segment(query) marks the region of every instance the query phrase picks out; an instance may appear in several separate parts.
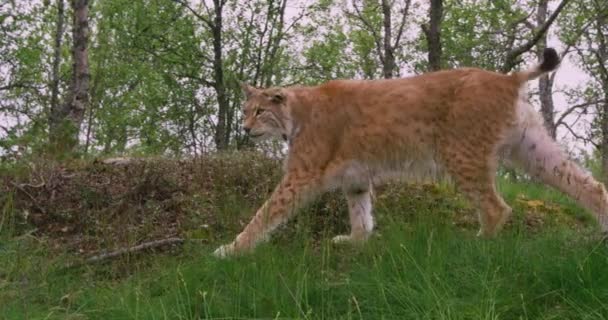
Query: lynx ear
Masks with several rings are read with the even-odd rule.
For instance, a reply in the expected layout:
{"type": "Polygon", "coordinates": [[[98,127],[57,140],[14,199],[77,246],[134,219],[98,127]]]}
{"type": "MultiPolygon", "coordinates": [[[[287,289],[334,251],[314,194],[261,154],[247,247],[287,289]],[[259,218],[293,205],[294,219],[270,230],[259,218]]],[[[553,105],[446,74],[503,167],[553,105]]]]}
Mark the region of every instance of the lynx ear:
{"type": "Polygon", "coordinates": [[[284,102],[286,98],[286,96],[283,90],[279,88],[267,92],[267,94],[271,102],[276,104],[280,104],[284,102]]]}
{"type": "Polygon", "coordinates": [[[247,84],[248,83],[241,82],[241,88],[246,98],[250,98],[253,95],[259,90],[254,87],[247,84]]]}

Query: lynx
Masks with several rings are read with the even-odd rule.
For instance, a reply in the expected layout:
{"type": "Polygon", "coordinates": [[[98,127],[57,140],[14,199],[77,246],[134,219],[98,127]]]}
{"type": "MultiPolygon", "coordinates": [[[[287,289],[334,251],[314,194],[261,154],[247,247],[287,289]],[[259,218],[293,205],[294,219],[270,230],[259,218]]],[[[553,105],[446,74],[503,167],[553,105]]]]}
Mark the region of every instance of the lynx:
{"type": "Polygon", "coordinates": [[[525,83],[557,68],[560,62],[555,49],[545,49],[541,63],[528,70],[507,75],[474,68],[466,68],[434,72],[408,78],[379,80],[335,80],[316,86],[301,86],[261,89],[243,85],[246,96],[243,128],[253,141],[276,137],[287,140],[289,151],[284,165],[285,174],[271,196],[232,243],[219,247],[214,254],[221,257],[249,251],[272,231],[296,212],[298,208],[318,195],[332,189],[341,188],[348,203],[351,230],[350,234],[333,237],[333,242],[362,242],[369,237],[374,226],[371,191],[372,186],[403,173],[429,173],[439,168],[450,176],[458,189],[477,208],[480,225],[478,236],[490,237],[496,234],[510,217],[511,209],[496,191],[495,175],[500,158],[507,164],[522,167],[532,176],[566,193],[595,215],[603,231],[608,231],[608,198],[604,187],[568,157],[546,132],[541,118],[526,101],[525,83]]]}

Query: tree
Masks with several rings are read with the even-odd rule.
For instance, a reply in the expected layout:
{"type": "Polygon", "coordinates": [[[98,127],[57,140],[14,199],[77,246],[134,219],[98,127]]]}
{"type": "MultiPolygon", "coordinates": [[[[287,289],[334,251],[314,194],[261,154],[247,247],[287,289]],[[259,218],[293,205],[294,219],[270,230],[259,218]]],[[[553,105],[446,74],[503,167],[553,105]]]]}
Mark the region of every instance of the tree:
{"type": "Polygon", "coordinates": [[[599,0],[586,0],[575,3],[569,19],[562,21],[562,27],[565,32],[562,36],[564,42],[571,44],[576,53],[576,61],[582,69],[586,71],[590,79],[583,89],[573,94],[580,103],[570,106],[561,116],[555,124],[564,126],[575,138],[590,143],[600,151],[603,180],[608,183],[608,4],[599,0]],[[585,114],[595,114],[590,131],[587,137],[583,136],[573,128],[577,120],[569,124],[565,120],[565,116],[578,113],[578,118],[585,114]]]}
{"type": "MultiPolygon", "coordinates": [[[[553,140],[556,138],[556,130],[554,120],[554,106],[552,90],[554,82],[554,78],[555,74],[551,75],[544,74],[538,79],[540,107],[541,114],[544,120],[544,124],[553,140]]],[[[537,22],[535,27],[537,30],[541,26],[546,23],[549,0],[540,0],[538,4],[536,22],[537,22]]],[[[543,56],[543,51],[547,45],[547,32],[545,32],[539,39],[538,43],[536,45],[537,50],[536,51],[538,60],[541,60],[543,56]]]]}
{"type": "Polygon", "coordinates": [[[431,0],[429,10],[429,25],[423,24],[422,29],[427,39],[428,53],[428,65],[429,71],[441,70],[441,56],[442,50],[441,43],[440,30],[443,11],[443,0],[431,0]]]}
{"type": "MultiPolygon", "coordinates": [[[[224,0],[148,0],[144,1],[112,0],[89,2],[91,30],[84,50],[69,52],[83,38],[75,37],[79,24],[65,22],[78,10],[72,10],[79,1],[52,0],[37,2],[18,0],[0,4],[0,116],[11,121],[0,123],[0,152],[3,156],[32,153],[52,147],[70,152],[83,149],[86,153],[197,154],[217,150],[252,147],[240,128],[242,96],[239,81],[262,87],[275,85],[314,84],[336,78],[388,78],[398,76],[400,72],[424,72],[445,67],[475,66],[508,72],[522,61],[533,60],[532,53],[543,47],[549,25],[566,10],[577,19],[575,27],[564,27],[559,33],[568,48],[588,51],[581,41],[570,40],[583,37],[582,28],[594,26],[577,5],[567,5],[567,0],[543,1],[500,0],[492,1],[435,0],[427,2],[404,0],[355,0],[344,2],[332,0],[254,0],[250,1],[224,0]],[[86,52],[87,62],[75,54],[86,52]],[[81,139],[83,147],[77,148],[81,139]]],[[[599,101],[602,84],[598,82],[579,95],[573,106],[557,116],[555,126],[571,125],[567,120],[585,110],[598,110],[592,101],[599,101]]],[[[541,88],[541,100],[549,96],[552,78],[548,79],[548,91],[541,88]]],[[[599,134],[589,139],[599,144],[599,134]]],[[[593,130],[601,128],[598,121],[593,130]]]]}
{"type": "MultiPolygon", "coordinates": [[[[546,33],[562,10],[566,7],[570,0],[561,0],[561,1],[555,10],[543,23],[538,25],[532,30],[530,35],[520,45],[515,45],[515,35],[512,35],[504,63],[500,71],[506,72],[511,71],[519,62],[518,60],[521,55],[531,50],[542,38],[546,36],[546,33]]],[[[523,20],[518,20],[523,23],[527,22],[527,19],[523,20]]]]}
{"type": "Polygon", "coordinates": [[[61,63],[62,58],[61,54],[62,50],[62,45],[64,30],[64,20],[65,16],[64,9],[64,0],[57,0],[56,3],[57,8],[56,27],[54,38],[54,42],[52,68],[50,89],[51,89],[50,111],[49,118],[49,131],[54,134],[58,129],[57,127],[60,123],[60,119],[57,118],[60,116],[59,105],[59,96],[60,74],[59,68],[61,63]]]}
{"type": "MultiPolygon", "coordinates": [[[[299,23],[308,8],[303,9],[295,14],[290,20],[286,19],[287,0],[279,1],[250,1],[247,6],[234,7],[230,16],[236,17],[236,23],[232,25],[228,33],[234,42],[227,51],[227,61],[230,108],[227,121],[230,133],[238,149],[252,147],[247,135],[240,133],[242,94],[239,82],[246,82],[254,86],[268,87],[281,84],[285,81],[293,82],[295,77],[294,67],[298,62],[297,57],[302,55],[299,51],[287,52],[288,48],[285,42],[294,36],[295,30],[299,28],[299,23]]],[[[289,3],[294,5],[295,1],[289,3]]]]}
{"type": "Polygon", "coordinates": [[[346,11],[347,15],[350,16],[357,27],[369,33],[376,46],[377,55],[382,67],[382,76],[387,79],[392,77],[399,73],[395,59],[397,49],[400,45],[403,38],[405,28],[411,4],[411,0],[407,0],[399,1],[400,6],[396,5],[396,1],[384,0],[363,0],[359,1],[353,0],[352,5],[352,11],[346,11]],[[393,23],[394,12],[398,12],[398,24],[393,23]]]}
{"type": "Polygon", "coordinates": [[[208,79],[207,70],[200,65],[208,62],[200,58],[201,37],[195,34],[195,24],[192,17],[184,13],[181,6],[170,1],[136,2],[124,0],[106,0],[97,4],[94,15],[98,17],[96,31],[92,40],[91,65],[91,102],[87,118],[86,135],[91,149],[109,153],[135,152],[149,154],[178,154],[185,153],[198,154],[205,145],[204,138],[209,128],[204,119],[210,116],[211,108],[206,106],[206,100],[210,93],[202,90],[201,83],[208,79]]]}
{"type": "MultiPolygon", "coordinates": [[[[239,92],[239,87],[236,83],[236,79],[231,83],[227,83],[227,74],[233,72],[226,64],[225,51],[234,49],[232,41],[238,41],[238,36],[231,37],[228,42],[225,35],[229,34],[233,35],[239,31],[234,29],[228,30],[224,24],[225,10],[228,0],[215,0],[209,5],[204,1],[200,2],[203,10],[197,10],[188,1],[173,0],[180,4],[202,23],[203,27],[211,34],[213,53],[211,60],[213,69],[213,81],[207,83],[214,89],[217,104],[216,123],[214,133],[215,146],[219,151],[228,148],[232,134],[235,105],[230,105],[231,92],[239,92]]],[[[285,38],[284,22],[284,16],[287,0],[266,2],[267,11],[266,20],[262,22],[263,28],[260,35],[258,45],[254,50],[257,56],[255,60],[255,70],[253,78],[255,84],[263,80],[266,85],[270,84],[275,65],[275,59],[280,48],[281,40],[285,38]]],[[[252,10],[258,10],[259,6],[254,1],[252,10]]],[[[245,35],[249,37],[252,29],[247,28],[245,35]]],[[[255,22],[255,16],[251,15],[251,23],[255,22]]],[[[237,74],[243,75],[243,67],[237,74]]],[[[244,60],[238,62],[247,64],[244,60]]]]}
{"type": "MultiPolygon", "coordinates": [[[[365,69],[365,63],[355,57],[361,57],[358,53],[350,54],[351,50],[357,50],[353,44],[357,41],[352,39],[353,33],[348,32],[348,20],[339,15],[332,14],[332,11],[343,10],[330,1],[320,1],[307,8],[307,21],[298,27],[297,34],[297,41],[303,43],[300,60],[293,68],[294,82],[306,84],[316,84],[334,79],[355,78],[359,69],[365,69]]],[[[372,61],[371,72],[371,78],[376,70],[376,66],[372,61]]]]}
{"type": "Polygon", "coordinates": [[[40,150],[46,147],[46,126],[48,122],[46,116],[46,104],[48,100],[45,77],[48,69],[45,59],[47,22],[49,17],[54,17],[54,12],[41,3],[32,3],[17,1],[0,2],[0,153],[1,158],[15,159],[25,154],[40,150]]]}
{"type": "Polygon", "coordinates": [[[229,134],[227,121],[229,104],[226,85],[224,78],[223,39],[223,13],[227,0],[212,0],[212,6],[208,6],[205,0],[200,2],[205,7],[205,12],[201,13],[194,9],[187,1],[174,0],[188,10],[207,27],[212,36],[212,40],[213,56],[212,60],[213,70],[213,82],[210,83],[211,87],[215,90],[217,102],[217,118],[214,137],[216,148],[219,150],[227,149],[229,141],[229,134]]]}
{"type": "Polygon", "coordinates": [[[444,0],[444,17],[441,30],[442,34],[443,56],[444,60],[453,67],[464,66],[476,66],[506,73],[511,71],[522,62],[522,56],[531,51],[542,38],[558,16],[570,1],[568,0],[561,0],[558,6],[542,25],[535,26],[529,20],[535,7],[528,3],[522,3],[512,0],[497,0],[489,3],[477,0],[463,3],[456,0],[444,0]]]}
{"type": "MultiPolygon", "coordinates": [[[[51,111],[50,141],[54,154],[61,155],[67,152],[73,152],[79,143],[79,137],[80,129],[88,103],[89,95],[89,80],[90,76],[89,72],[88,49],[87,50],[89,35],[89,7],[88,0],[72,0],[71,5],[73,13],[72,34],[72,76],[69,90],[64,103],[61,107],[51,111]]],[[[60,38],[62,23],[63,5],[61,1],[58,4],[61,15],[58,14],[57,33],[60,38]]],[[[53,65],[53,72],[59,63],[59,62],[54,60],[53,65]]]]}

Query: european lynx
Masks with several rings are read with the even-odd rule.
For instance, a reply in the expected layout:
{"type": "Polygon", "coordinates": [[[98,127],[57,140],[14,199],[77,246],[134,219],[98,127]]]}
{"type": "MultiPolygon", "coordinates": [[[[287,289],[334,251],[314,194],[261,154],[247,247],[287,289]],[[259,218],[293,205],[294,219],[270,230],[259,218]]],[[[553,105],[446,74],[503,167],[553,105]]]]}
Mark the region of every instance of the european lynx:
{"type": "Polygon", "coordinates": [[[281,137],[289,142],[289,152],[285,164],[285,175],[271,196],[232,243],[222,246],[215,251],[216,256],[226,256],[251,249],[306,202],[329,189],[342,188],[348,202],[351,227],[351,234],[334,237],[334,241],[363,241],[371,234],[373,226],[370,187],[397,172],[430,170],[437,165],[450,175],[459,189],[478,209],[481,228],[478,235],[491,236],[499,231],[511,213],[511,209],[496,192],[495,173],[501,155],[510,163],[519,165],[532,175],[568,194],[594,213],[604,231],[608,230],[608,200],[605,188],[568,158],[548,135],[539,116],[524,99],[524,83],[556,68],[560,61],[554,49],[546,49],[542,63],[529,70],[507,75],[471,68],[435,72],[409,78],[371,81],[339,80],[312,87],[298,86],[283,88],[258,89],[245,85],[244,128],[253,140],[281,137]]]}

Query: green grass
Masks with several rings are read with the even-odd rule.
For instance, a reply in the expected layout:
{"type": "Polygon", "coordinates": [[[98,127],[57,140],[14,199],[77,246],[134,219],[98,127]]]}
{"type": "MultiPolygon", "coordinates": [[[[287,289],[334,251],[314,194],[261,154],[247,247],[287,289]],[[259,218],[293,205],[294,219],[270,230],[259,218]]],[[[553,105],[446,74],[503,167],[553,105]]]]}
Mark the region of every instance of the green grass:
{"type": "MultiPolygon", "coordinates": [[[[476,239],[474,230],[455,227],[444,213],[461,205],[461,200],[454,199],[431,208],[412,208],[410,204],[377,207],[378,234],[362,247],[334,246],[329,243],[330,233],[315,241],[306,225],[312,223],[309,219],[300,219],[297,231],[278,230],[273,242],[261,245],[253,254],[227,260],[216,260],[209,254],[219,243],[199,244],[190,242],[178,253],[126,258],[110,264],[64,269],[66,256],[50,255],[44,241],[28,236],[1,240],[0,245],[0,319],[338,319],[608,319],[608,250],[606,245],[588,236],[589,227],[582,232],[568,226],[552,224],[534,233],[527,232],[525,228],[511,227],[492,240],[476,239]],[[404,209],[418,211],[408,215],[396,214],[404,209]]],[[[556,203],[572,214],[581,212],[576,206],[556,193],[531,184],[502,184],[500,188],[510,204],[525,190],[526,198],[556,203]]],[[[439,188],[439,196],[452,197],[449,192],[439,188]]]]}

